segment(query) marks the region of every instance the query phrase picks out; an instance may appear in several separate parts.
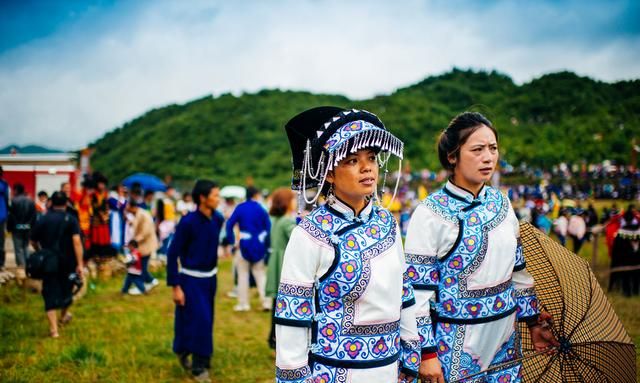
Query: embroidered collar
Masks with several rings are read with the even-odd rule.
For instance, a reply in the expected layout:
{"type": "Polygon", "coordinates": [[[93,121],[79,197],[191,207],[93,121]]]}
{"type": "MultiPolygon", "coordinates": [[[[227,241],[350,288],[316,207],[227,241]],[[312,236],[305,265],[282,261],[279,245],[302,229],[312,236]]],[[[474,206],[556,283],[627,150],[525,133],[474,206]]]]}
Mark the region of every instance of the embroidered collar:
{"type": "Polygon", "coordinates": [[[370,215],[373,208],[373,201],[369,201],[365,207],[361,210],[359,217],[356,217],[353,209],[348,205],[344,202],[337,198],[336,198],[334,203],[330,205],[327,205],[328,208],[333,210],[343,216],[347,221],[365,222],[369,220],[370,215]]]}
{"type": "Polygon", "coordinates": [[[466,202],[471,204],[474,200],[478,200],[480,202],[484,202],[488,189],[487,185],[483,185],[482,188],[478,194],[478,197],[476,198],[473,193],[468,190],[463,188],[456,185],[450,180],[448,180],[444,188],[445,193],[446,193],[452,197],[466,202]]]}

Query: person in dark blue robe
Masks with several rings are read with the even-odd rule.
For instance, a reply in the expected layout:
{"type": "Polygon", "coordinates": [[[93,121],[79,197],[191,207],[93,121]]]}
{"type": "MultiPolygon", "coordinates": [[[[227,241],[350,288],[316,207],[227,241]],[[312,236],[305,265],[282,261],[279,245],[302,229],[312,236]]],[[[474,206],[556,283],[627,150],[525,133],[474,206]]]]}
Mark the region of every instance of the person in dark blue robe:
{"type": "Polygon", "coordinates": [[[198,180],[193,189],[193,198],[198,207],[196,211],[190,213],[183,217],[177,227],[174,238],[168,250],[167,267],[167,284],[173,287],[173,299],[176,305],[175,315],[173,351],[177,354],[182,367],[191,371],[196,380],[202,382],[210,381],[208,371],[213,350],[214,303],[217,284],[217,251],[220,232],[224,219],[220,213],[215,210],[219,202],[219,188],[216,183],[208,180],[198,180]]]}

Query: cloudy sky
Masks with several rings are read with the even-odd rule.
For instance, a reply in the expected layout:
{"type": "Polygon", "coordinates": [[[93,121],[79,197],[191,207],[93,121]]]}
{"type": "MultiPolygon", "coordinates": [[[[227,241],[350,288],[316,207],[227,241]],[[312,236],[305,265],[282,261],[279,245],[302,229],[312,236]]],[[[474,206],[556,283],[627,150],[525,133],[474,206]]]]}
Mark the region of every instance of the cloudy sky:
{"type": "Polygon", "coordinates": [[[502,71],[521,84],[551,71],[570,70],[605,81],[640,78],[640,0],[479,1],[471,0],[345,1],[331,0],[143,1],[87,0],[66,1],[6,0],[0,2],[0,147],[10,144],[39,144],[64,149],[78,149],[151,108],[184,102],[210,94],[253,92],[266,87],[343,94],[356,99],[385,94],[456,67],[502,71]]]}

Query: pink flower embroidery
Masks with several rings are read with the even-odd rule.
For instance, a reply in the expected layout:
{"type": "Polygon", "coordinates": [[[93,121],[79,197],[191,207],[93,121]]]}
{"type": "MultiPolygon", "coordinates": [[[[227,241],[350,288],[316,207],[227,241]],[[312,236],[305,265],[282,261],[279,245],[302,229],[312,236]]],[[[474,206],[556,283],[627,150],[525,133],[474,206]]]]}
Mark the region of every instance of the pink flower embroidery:
{"type": "Polygon", "coordinates": [[[335,282],[331,282],[323,288],[323,293],[335,298],[339,297],[340,293],[339,285],[335,282]]]}
{"type": "Polygon", "coordinates": [[[352,123],[348,126],[344,128],[347,131],[358,131],[362,129],[361,123],[357,121],[352,123]]]}
{"type": "Polygon", "coordinates": [[[499,297],[497,297],[494,302],[493,307],[493,311],[499,311],[505,307],[505,301],[499,297]]]}
{"type": "Polygon", "coordinates": [[[285,300],[282,299],[278,299],[276,303],[276,313],[281,313],[287,308],[287,304],[285,300]]]}
{"type": "Polygon", "coordinates": [[[307,300],[297,307],[296,312],[299,315],[305,317],[311,315],[312,313],[311,307],[309,302],[307,300]]]}
{"type": "Polygon", "coordinates": [[[455,256],[449,261],[448,266],[453,269],[459,270],[463,268],[463,262],[461,257],[459,256],[455,256]]]}
{"type": "Polygon", "coordinates": [[[330,377],[328,373],[322,373],[322,374],[315,377],[314,379],[314,383],[329,383],[330,381],[330,377]]]}
{"type": "Polygon", "coordinates": [[[439,273],[438,270],[432,270],[429,275],[430,278],[432,283],[437,284],[438,282],[439,277],[439,273]]]}
{"type": "Polygon", "coordinates": [[[410,281],[416,281],[419,279],[419,275],[417,271],[414,266],[409,266],[406,271],[406,274],[410,281]]]}
{"type": "Polygon", "coordinates": [[[359,248],[356,237],[352,234],[350,234],[346,239],[344,243],[344,246],[349,250],[359,250],[359,248]]]}
{"type": "Polygon", "coordinates": [[[443,323],[442,325],[442,329],[446,334],[450,333],[453,329],[451,325],[452,324],[447,323],[443,323]]]}
{"type": "Polygon", "coordinates": [[[477,317],[480,313],[482,309],[482,304],[480,303],[472,304],[470,303],[465,305],[465,308],[469,314],[473,317],[477,317]]]}
{"type": "Polygon", "coordinates": [[[474,235],[473,235],[466,238],[463,241],[467,251],[472,252],[476,247],[478,243],[478,240],[476,236],[474,235]]]}
{"type": "Polygon", "coordinates": [[[354,342],[348,341],[344,344],[344,348],[348,355],[353,359],[355,359],[358,355],[363,346],[362,342],[356,340],[352,341],[354,342]]]}
{"type": "Polygon", "coordinates": [[[377,355],[383,354],[387,352],[388,350],[388,345],[387,347],[385,340],[384,342],[384,338],[381,337],[374,345],[372,352],[377,355]]]}
{"type": "Polygon", "coordinates": [[[448,277],[444,278],[444,286],[448,288],[452,286],[457,282],[456,278],[452,277],[448,277]]]}
{"type": "Polygon", "coordinates": [[[445,300],[447,301],[442,302],[442,307],[444,310],[446,312],[450,314],[455,314],[457,311],[452,299],[445,300]]]}
{"type": "Polygon", "coordinates": [[[332,312],[339,309],[341,306],[341,304],[337,301],[331,301],[325,306],[327,311],[328,312],[332,312]]]}
{"type": "Polygon", "coordinates": [[[368,236],[375,239],[379,239],[380,237],[380,228],[379,226],[374,224],[367,228],[365,232],[367,236],[368,236]]]}
{"type": "Polygon", "coordinates": [[[480,223],[480,219],[479,215],[475,212],[474,212],[470,214],[467,219],[467,225],[470,226],[474,226],[479,224],[480,223]]]}
{"type": "Polygon", "coordinates": [[[323,230],[329,230],[333,228],[333,222],[332,218],[333,218],[331,214],[326,214],[324,215],[319,215],[315,217],[316,222],[318,222],[321,226],[323,230]]]}
{"type": "Polygon", "coordinates": [[[336,327],[334,324],[330,323],[325,326],[321,329],[321,334],[325,336],[328,339],[332,341],[336,339],[336,327]]]}
{"type": "Polygon", "coordinates": [[[356,260],[352,260],[341,264],[341,269],[344,274],[344,275],[347,280],[351,280],[356,275],[357,267],[358,266],[356,260]]]}
{"type": "Polygon", "coordinates": [[[440,355],[446,354],[450,349],[449,347],[444,341],[440,340],[437,345],[437,353],[440,355]]]}

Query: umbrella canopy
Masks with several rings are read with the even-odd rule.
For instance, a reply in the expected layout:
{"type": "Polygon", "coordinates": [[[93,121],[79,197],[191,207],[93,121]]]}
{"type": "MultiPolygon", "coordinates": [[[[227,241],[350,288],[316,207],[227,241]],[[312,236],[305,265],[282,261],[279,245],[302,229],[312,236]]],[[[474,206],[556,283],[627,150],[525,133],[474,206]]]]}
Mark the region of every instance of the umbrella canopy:
{"type": "Polygon", "coordinates": [[[226,198],[245,199],[246,195],[246,188],[236,185],[227,185],[229,186],[224,186],[220,191],[220,195],[222,198],[226,198]]]}
{"type": "MultiPolygon", "coordinates": [[[[532,354],[523,361],[525,382],[636,382],[635,346],[619,320],[586,261],[571,252],[529,224],[521,224],[520,232],[528,271],[532,274],[535,280],[537,294],[542,310],[550,313],[554,318],[552,326],[553,332],[561,345],[555,355],[532,354]]],[[[521,325],[523,351],[533,350],[531,339],[525,325],[521,325]]]]}
{"type": "Polygon", "coordinates": [[[141,188],[146,191],[165,191],[167,188],[166,184],[157,177],[151,174],[145,173],[136,173],[125,178],[121,183],[128,188],[132,188],[135,183],[140,184],[141,188]]]}

